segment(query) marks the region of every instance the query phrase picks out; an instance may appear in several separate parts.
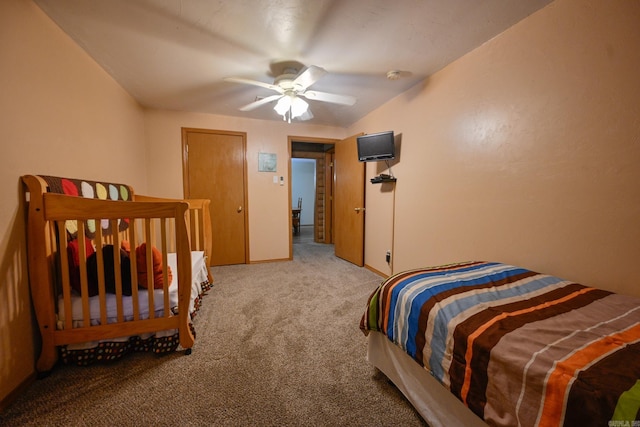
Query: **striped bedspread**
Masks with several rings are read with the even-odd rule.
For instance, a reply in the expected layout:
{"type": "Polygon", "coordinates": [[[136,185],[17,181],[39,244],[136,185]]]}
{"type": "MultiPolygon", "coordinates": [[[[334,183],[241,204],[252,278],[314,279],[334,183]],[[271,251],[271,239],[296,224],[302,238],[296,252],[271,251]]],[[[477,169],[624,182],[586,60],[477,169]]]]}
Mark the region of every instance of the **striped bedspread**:
{"type": "Polygon", "coordinates": [[[370,330],[381,332],[423,366],[469,408],[491,425],[528,426],[640,426],[640,299],[604,291],[510,265],[487,262],[471,262],[403,272],[389,278],[371,295],[360,325],[365,334],[370,330]]]}

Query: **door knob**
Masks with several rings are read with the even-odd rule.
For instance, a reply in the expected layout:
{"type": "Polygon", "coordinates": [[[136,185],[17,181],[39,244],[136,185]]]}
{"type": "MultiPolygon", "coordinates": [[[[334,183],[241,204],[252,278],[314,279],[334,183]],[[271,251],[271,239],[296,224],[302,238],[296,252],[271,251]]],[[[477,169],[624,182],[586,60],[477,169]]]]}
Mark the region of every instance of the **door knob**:
{"type": "Polygon", "coordinates": [[[242,212],[242,206],[238,206],[237,211],[238,213],[242,212]]]}
{"type": "Polygon", "coordinates": [[[355,211],[359,213],[361,211],[365,211],[365,208],[355,207],[357,208],[354,208],[355,211]]]}

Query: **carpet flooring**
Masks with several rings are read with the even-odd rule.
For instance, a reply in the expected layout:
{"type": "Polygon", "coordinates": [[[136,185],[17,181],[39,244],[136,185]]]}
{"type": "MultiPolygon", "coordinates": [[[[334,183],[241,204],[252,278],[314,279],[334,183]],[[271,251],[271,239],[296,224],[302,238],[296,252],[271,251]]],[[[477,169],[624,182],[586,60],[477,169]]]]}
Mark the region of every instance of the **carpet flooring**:
{"type": "Polygon", "coordinates": [[[215,286],[204,298],[203,305],[195,320],[197,338],[191,356],[178,352],[164,356],[149,354],[132,354],[116,362],[85,367],[57,365],[49,376],[35,382],[0,414],[0,425],[15,426],[397,426],[422,426],[426,425],[401,394],[384,376],[366,361],[366,338],[357,327],[368,296],[382,280],[379,275],[335,257],[331,245],[308,242],[294,244],[294,261],[213,267],[215,286]]]}

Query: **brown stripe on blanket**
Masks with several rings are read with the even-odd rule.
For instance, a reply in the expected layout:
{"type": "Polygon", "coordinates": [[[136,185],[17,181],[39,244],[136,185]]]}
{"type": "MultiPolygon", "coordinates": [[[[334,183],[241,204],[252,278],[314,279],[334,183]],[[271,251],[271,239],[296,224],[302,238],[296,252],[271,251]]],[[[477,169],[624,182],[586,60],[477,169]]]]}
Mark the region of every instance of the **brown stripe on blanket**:
{"type": "Polygon", "coordinates": [[[530,336],[545,340],[549,346],[531,362],[527,368],[527,384],[523,391],[521,411],[528,407],[538,408],[542,404],[540,392],[543,386],[542,382],[553,369],[556,361],[564,360],[577,350],[586,344],[625,329],[637,319],[637,312],[632,311],[628,316],[616,317],[628,311],[636,309],[633,301],[617,294],[613,294],[581,309],[541,322],[537,325],[538,331],[533,332],[530,336]]]}
{"type": "Polygon", "coordinates": [[[627,327],[630,322],[629,317],[615,318],[635,307],[628,300],[612,294],[578,310],[574,310],[554,317],[528,324],[512,332],[493,347],[487,373],[489,380],[486,391],[487,402],[501,402],[493,407],[487,404],[484,409],[484,418],[491,424],[517,425],[515,413],[519,420],[535,420],[539,409],[542,390],[547,372],[553,368],[554,361],[563,359],[585,343],[627,327]]]}
{"type": "Polygon", "coordinates": [[[472,316],[458,324],[453,333],[453,339],[454,347],[452,353],[456,365],[452,364],[449,370],[451,381],[450,389],[455,394],[460,397],[467,367],[466,355],[468,350],[467,345],[469,336],[502,314],[534,309],[533,311],[522,313],[516,316],[509,316],[494,324],[485,331],[474,341],[472,367],[474,374],[476,368],[485,372],[489,354],[479,350],[490,351],[503,336],[519,328],[528,323],[559,315],[572,309],[593,302],[592,298],[574,300],[570,306],[566,305],[559,306],[539,307],[545,303],[563,298],[587,288],[583,285],[575,283],[569,283],[563,286],[533,297],[511,303],[490,307],[472,316]]]}
{"type": "Polygon", "coordinates": [[[486,389],[488,381],[487,370],[492,349],[504,335],[517,329],[527,323],[537,321],[562,314],[587,305],[610,294],[610,292],[587,288],[578,284],[571,284],[564,287],[530,299],[522,302],[493,307],[478,314],[459,324],[454,331],[454,347],[452,363],[449,372],[451,381],[450,390],[468,405],[475,413],[482,416],[486,402],[486,389]],[[492,324],[473,341],[472,348],[472,357],[470,363],[470,377],[466,377],[467,373],[467,337],[502,313],[511,313],[524,310],[522,314],[506,317],[492,324]],[[565,298],[571,298],[562,304],[553,304],[553,301],[565,298]],[[467,382],[468,392],[464,394],[465,381],[467,382]],[[587,292],[572,296],[570,295],[581,291],[587,292]],[[553,305],[545,305],[549,301],[553,305]]]}
{"type": "Polygon", "coordinates": [[[424,352],[424,348],[426,344],[426,329],[428,322],[429,313],[436,304],[454,295],[465,293],[472,289],[482,289],[515,283],[521,280],[537,275],[538,273],[530,271],[527,271],[495,281],[489,281],[485,283],[466,286],[457,287],[441,293],[435,298],[430,298],[421,308],[418,322],[419,328],[415,339],[416,345],[416,354],[415,358],[422,366],[426,366],[423,359],[424,352]]]}
{"type": "Polygon", "coordinates": [[[613,415],[613,410],[616,406],[618,397],[625,391],[631,388],[640,376],[640,366],[633,362],[640,358],[640,343],[636,343],[620,349],[579,374],[576,381],[572,384],[567,401],[565,425],[600,425],[607,426],[613,415]],[[625,375],[620,375],[619,366],[628,366],[625,375]],[[593,396],[589,403],[585,405],[585,396],[593,396]]]}

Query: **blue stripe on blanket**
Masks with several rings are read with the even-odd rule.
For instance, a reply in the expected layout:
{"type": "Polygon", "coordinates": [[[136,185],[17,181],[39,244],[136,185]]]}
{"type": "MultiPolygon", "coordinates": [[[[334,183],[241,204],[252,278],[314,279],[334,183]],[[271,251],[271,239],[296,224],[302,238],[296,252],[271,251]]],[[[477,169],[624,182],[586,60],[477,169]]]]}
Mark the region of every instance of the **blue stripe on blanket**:
{"type": "Polygon", "coordinates": [[[497,263],[485,263],[440,271],[425,272],[403,280],[393,288],[390,301],[389,319],[387,331],[387,336],[407,351],[410,355],[415,356],[415,332],[410,333],[404,321],[403,312],[410,312],[409,326],[416,324],[420,313],[420,308],[426,300],[440,293],[459,286],[457,281],[452,282],[447,278],[452,275],[467,272],[472,272],[472,277],[484,277],[487,270],[497,266],[501,268],[514,268],[497,263]],[[417,282],[424,282],[424,285],[413,289],[413,284],[417,282]],[[400,320],[397,325],[396,318],[400,320]]]}

